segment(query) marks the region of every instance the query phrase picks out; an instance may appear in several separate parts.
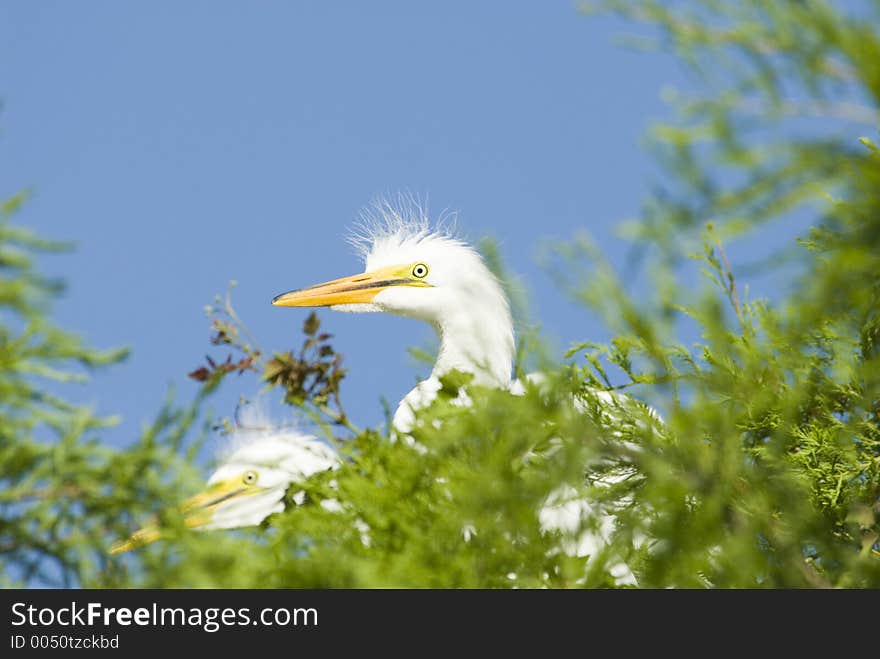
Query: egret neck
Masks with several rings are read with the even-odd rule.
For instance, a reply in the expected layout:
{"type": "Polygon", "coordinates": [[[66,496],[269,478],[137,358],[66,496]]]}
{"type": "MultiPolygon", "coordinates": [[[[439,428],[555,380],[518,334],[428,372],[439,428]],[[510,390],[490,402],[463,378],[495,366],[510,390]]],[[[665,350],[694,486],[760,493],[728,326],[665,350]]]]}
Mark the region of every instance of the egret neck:
{"type": "MultiPolygon", "coordinates": [[[[398,433],[408,434],[414,427],[416,410],[429,405],[441,387],[440,378],[454,369],[474,375],[474,384],[504,388],[510,386],[514,349],[514,332],[506,298],[494,277],[488,280],[497,290],[481,291],[471,299],[459,297],[460,307],[450,307],[442,318],[432,322],[441,341],[438,355],[430,376],[415,387],[401,400],[392,420],[392,426],[398,433]]],[[[455,401],[466,405],[469,400],[463,391],[455,401]]]]}
{"type": "Polygon", "coordinates": [[[510,383],[514,352],[514,332],[506,301],[499,286],[497,291],[481,292],[466,299],[461,299],[461,306],[449,308],[444,316],[433,323],[440,339],[440,346],[436,362],[430,376],[437,378],[455,369],[473,374],[475,383],[495,387],[507,387],[510,383]]]}

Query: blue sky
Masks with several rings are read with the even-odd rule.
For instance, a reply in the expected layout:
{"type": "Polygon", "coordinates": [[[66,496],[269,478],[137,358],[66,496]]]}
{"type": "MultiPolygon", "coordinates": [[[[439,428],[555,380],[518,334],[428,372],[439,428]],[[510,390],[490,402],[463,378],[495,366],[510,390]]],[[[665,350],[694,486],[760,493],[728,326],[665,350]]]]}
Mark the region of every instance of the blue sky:
{"type": "MultiPolygon", "coordinates": [[[[272,296],[297,287],[356,272],[361,265],[343,239],[362,207],[377,195],[403,190],[429,197],[432,211],[457,210],[459,227],[466,237],[496,236],[506,266],[526,284],[535,318],[560,351],[574,341],[606,336],[597,318],[565,298],[536,260],[539,244],[589,229],[612,261],[622,265],[625,245],[614,238],[614,224],[635,214],[656,173],[642,145],[648,123],[671,113],[661,100],[661,88],[682,79],[671,58],[624,49],[615,42],[625,28],[611,20],[580,16],[572,2],[259,2],[39,2],[8,0],[0,6],[0,197],[29,186],[35,194],[17,219],[50,237],[77,241],[75,253],[45,258],[44,268],[69,280],[69,288],[54,317],[98,346],[130,345],[132,357],[66,395],[124,419],[110,440],[128,442],[157,411],[171,384],[185,402],[198,387],[185,377],[212,349],[203,308],[234,279],[236,309],[266,349],[298,347],[304,311],[270,307],[272,296]]],[[[406,355],[405,346],[426,344],[431,329],[402,318],[321,313],[350,371],[343,390],[349,415],[361,426],[382,422],[381,396],[395,404],[427,370],[406,355]]],[[[211,403],[217,415],[230,414],[238,393],[233,379],[211,403]]],[[[240,393],[254,394],[250,379],[240,393]]]]}

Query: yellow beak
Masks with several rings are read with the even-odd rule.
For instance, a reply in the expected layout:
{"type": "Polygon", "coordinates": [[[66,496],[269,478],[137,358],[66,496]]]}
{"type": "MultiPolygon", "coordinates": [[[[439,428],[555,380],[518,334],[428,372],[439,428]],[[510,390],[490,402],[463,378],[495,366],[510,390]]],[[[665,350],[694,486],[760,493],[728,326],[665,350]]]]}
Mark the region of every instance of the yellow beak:
{"type": "Polygon", "coordinates": [[[346,304],[357,304],[370,303],[378,293],[387,288],[399,285],[426,287],[430,285],[412,276],[408,265],[394,265],[355,275],[292,291],[277,296],[271,301],[274,306],[299,307],[316,307],[346,304]]]}
{"type": "MultiPolygon", "coordinates": [[[[214,509],[220,504],[239,497],[255,494],[261,491],[259,487],[245,485],[239,476],[225,481],[216,483],[211,485],[203,491],[184,502],[179,508],[184,517],[184,522],[187,528],[201,528],[211,521],[214,509]]],[[[108,553],[113,554],[123,553],[153,542],[164,536],[157,523],[151,523],[134,532],[128,539],[115,542],[111,547],[108,553]]]]}

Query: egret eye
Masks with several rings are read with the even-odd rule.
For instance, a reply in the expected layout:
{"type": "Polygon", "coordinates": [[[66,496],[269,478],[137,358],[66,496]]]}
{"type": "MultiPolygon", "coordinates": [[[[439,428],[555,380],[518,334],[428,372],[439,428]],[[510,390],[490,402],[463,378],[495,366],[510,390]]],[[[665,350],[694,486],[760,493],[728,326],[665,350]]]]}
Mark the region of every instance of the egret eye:
{"type": "Polygon", "coordinates": [[[257,482],[258,476],[255,471],[247,471],[242,478],[242,482],[246,485],[253,485],[257,482]]]}
{"type": "Polygon", "coordinates": [[[423,263],[417,263],[413,268],[412,272],[413,276],[420,279],[426,277],[428,273],[428,266],[423,263]]]}

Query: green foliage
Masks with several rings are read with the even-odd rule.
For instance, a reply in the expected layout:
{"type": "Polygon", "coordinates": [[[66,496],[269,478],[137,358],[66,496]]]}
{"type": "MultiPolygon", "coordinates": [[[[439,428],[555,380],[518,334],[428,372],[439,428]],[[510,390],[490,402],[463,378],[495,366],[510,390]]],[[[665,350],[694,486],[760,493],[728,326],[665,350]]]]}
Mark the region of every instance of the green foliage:
{"type": "Polygon", "coordinates": [[[118,579],[125,570],[107,559],[108,544],[133,522],[150,513],[156,502],[194,481],[197,473],[184,466],[192,456],[184,452],[184,435],[194,420],[197,406],[181,411],[168,404],[131,447],[118,451],[99,442],[100,431],[117,420],[96,415],[92,409],[67,402],[57,391],[86,380],[87,370],[114,364],[124,358],[126,350],[99,351],[89,347],[80,338],[47,320],[51,299],[62,291],[62,285],[39,274],[33,259],[41,252],[56,252],[66,246],[46,241],[12,222],[12,214],[22,205],[25,195],[18,195],[0,205],[0,422],[0,557],[3,585],[87,585],[100,574],[102,581],[118,579]]]}
{"type": "MultiPolygon", "coordinates": [[[[278,587],[481,587],[603,585],[609,582],[602,572],[586,577],[585,558],[571,558],[558,551],[558,537],[540,532],[534,506],[544,500],[563,478],[582,491],[585,451],[570,444],[542,456],[529,454],[536,443],[550,442],[548,422],[540,439],[528,432],[539,425],[535,420],[571,415],[567,407],[547,401],[535,393],[513,403],[505,391],[475,391],[476,413],[462,414],[447,395],[438,401],[433,413],[444,422],[443,429],[424,429],[414,435],[418,444],[391,440],[372,431],[360,434],[340,447],[346,463],[340,468],[290,488],[307,492],[307,504],[298,507],[290,500],[289,512],[271,518],[266,529],[239,531],[237,543],[217,547],[194,536],[218,536],[219,541],[229,543],[229,532],[194,534],[183,531],[170,540],[180,558],[137,583],[148,586],[198,585],[207,565],[223,566],[213,573],[212,584],[278,587]]],[[[150,545],[139,550],[139,558],[165,551],[164,547],[150,545]]]]}
{"type": "Polygon", "coordinates": [[[188,530],[175,504],[199,489],[192,462],[198,443],[185,439],[200,406],[162,414],[132,447],[119,451],[98,443],[102,420],[49,394],[41,378],[66,379],[70,362],[93,366],[118,360],[118,353],[97,353],[46,321],[46,304],[58,287],[33,271],[31,253],[49,246],[3,220],[0,246],[2,322],[0,551],[9,583],[61,577],[86,586],[369,587],[569,587],[618,585],[612,574],[625,561],[642,587],[879,587],[880,573],[880,154],[872,135],[880,125],[880,36],[873,22],[845,15],[826,2],[605,1],[590,5],[641,22],[696,72],[697,98],[677,101],[676,120],[652,130],[652,145],[667,175],[638,220],[623,226],[623,235],[641,250],[649,282],[634,293],[626,283],[638,274],[615,272],[586,234],[555,249],[549,265],[576,300],[599,313],[614,336],[606,343],[583,341],[521,396],[471,385],[467,374],[451,373],[410,438],[353,426],[341,407],[345,369],[316,315],[307,318],[301,350],[264,352],[245,330],[228,297],[212,307],[215,346],[230,351],[190,373],[208,391],[256,376],[314,422],[343,457],[340,467],[289,488],[287,509],[258,528],[197,533],[188,530]],[[751,298],[737,273],[756,264],[732,264],[727,254],[744,237],[760,242],[770,227],[796,219],[811,228],[759,265],[778,282],[772,299],[751,298]],[[561,499],[588,499],[594,513],[569,532],[542,528],[539,511],[561,499]],[[107,557],[109,544],[158,514],[165,539],[118,557],[107,557]],[[595,532],[609,515],[615,520],[607,542],[587,557],[567,551],[584,530],[595,532]],[[639,401],[608,390],[644,398],[663,411],[662,423],[639,401]],[[703,275],[695,287],[694,265],[703,275]]]}
{"type": "Polygon", "coordinates": [[[643,1],[594,3],[658,29],[661,43],[670,44],[714,93],[679,102],[678,123],[655,127],[655,147],[672,180],[652,198],[640,220],[627,227],[628,236],[651,249],[656,287],[653,305],[631,297],[587,240],[562,252],[575,264],[585,256],[596,268],[568,282],[572,289],[613,323],[619,334],[610,347],[599,347],[587,355],[600,377],[599,357],[620,366],[630,383],[656,382],[669,390],[669,433],[675,445],[643,456],[645,505],[676,514],[658,518],[648,533],[665,539],[664,551],[651,554],[643,584],[697,584],[696,573],[718,586],[877,586],[880,479],[880,397],[876,346],[880,265],[880,159],[872,141],[859,134],[880,127],[880,37],[873,22],[843,14],[826,2],[711,2],[665,3],[643,1]],[[762,265],[788,286],[778,302],[742,300],[721,243],[747,234],[752,241],[760,240],[767,224],[815,215],[809,233],[762,265]],[[687,257],[698,259],[713,287],[695,291],[688,286],[689,269],[677,267],[687,257]],[[703,338],[691,347],[677,343],[685,315],[703,338]],[[805,117],[823,120],[804,126],[805,117]]]}

